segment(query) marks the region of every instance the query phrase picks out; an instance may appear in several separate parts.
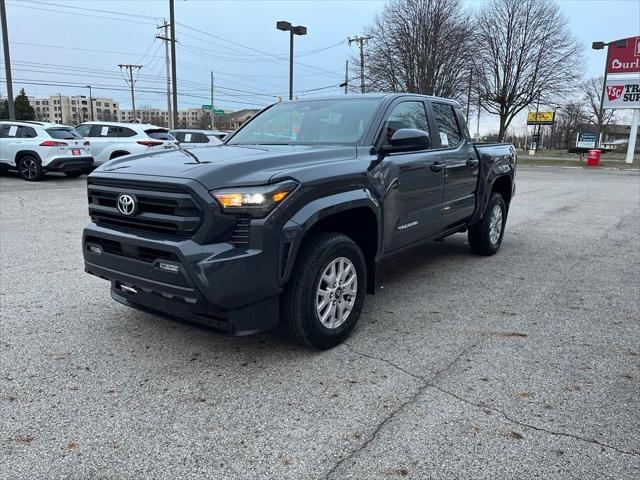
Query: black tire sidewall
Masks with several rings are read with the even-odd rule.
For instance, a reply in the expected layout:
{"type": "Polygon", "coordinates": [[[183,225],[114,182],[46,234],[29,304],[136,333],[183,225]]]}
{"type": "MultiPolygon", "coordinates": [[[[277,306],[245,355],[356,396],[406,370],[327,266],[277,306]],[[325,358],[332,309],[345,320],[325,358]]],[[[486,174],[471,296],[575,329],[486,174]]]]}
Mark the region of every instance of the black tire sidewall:
{"type": "Polygon", "coordinates": [[[28,181],[38,181],[42,179],[43,173],[42,166],[40,160],[36,157],[32,155],[24,155],[19,161],[17,166],[18,168],[18,172],[21,178],[28,181]],[[38,174],[33,178],[29,178],[24,176],[21,168],[21,164],[26,160],[31,160],[35,161],[35,162],[38,167],[38,174]]]}

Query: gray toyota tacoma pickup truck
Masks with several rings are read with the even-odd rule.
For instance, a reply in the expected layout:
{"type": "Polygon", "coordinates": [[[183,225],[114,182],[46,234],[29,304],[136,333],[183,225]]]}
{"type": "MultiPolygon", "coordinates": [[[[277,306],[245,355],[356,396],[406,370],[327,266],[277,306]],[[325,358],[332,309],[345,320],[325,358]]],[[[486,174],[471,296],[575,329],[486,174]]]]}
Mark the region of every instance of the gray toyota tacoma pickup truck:
{"type": "Polygon", "coordinates": [[[238,336],[279,327],[290,336],[312,347],[326,350],[348,337],[360,317],[366,294],[375,292],[377,265],[385,256],[466,230],[472,252],[488,256],[498,252],[515,189],[516,151],[510,144],[472,144],[459,104],[451,100],[412,94],[370,94],[306,99],[278,103],[264,109],[219,146],[189,150],[179,149],[122,157],[102,165],[87,178],[90,222],[83,232],[83,250],[86,272],[111,281],[111,296],[123,305],[204,325],[238,336]]]}

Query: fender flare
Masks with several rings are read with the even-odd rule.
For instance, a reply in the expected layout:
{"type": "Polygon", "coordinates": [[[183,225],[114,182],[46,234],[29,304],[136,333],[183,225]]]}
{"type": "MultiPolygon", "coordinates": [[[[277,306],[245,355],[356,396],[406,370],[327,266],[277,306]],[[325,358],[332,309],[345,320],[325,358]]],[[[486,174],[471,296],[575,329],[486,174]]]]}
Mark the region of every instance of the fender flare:
{"type": "Polygon", "coordinates": [[[38,159],[39,160],[42,166],[42,160],[38,153],[36,151],[28,150],[19,150],[15,155],[14,160],[14,164],[17,168],[18,164],[18,159],[26,155],[31,155],[38,159]]]}
{"type": "MultiPolygon", "coordinates": [[[[283,285],[290,277],[305,234],[318,222],[332,215],[354,209],[364,207],[372,211],[376,218],[378,239],[375,258],[369,261],[368,267],[374,267],[380,254],[382,242],[382,234],[381,211],[379,203],[368,190],[361,188],[360,189],[341,192],[316,199],[308,203],[298,210],[283,226],[280,242],[280,250],[281,254],[279,264],[283,266],[281,270],[280,280],[283,285]]],[[[375,279],[375,272],[369,272],[371,278],[375,279]]]]}
{"type": "Polygon", "coordinates": [[[485,178],[481,179],[484,184],[484,188],[481,187],[482,195],[478,200],[478,205],[468,225],[471,226],[481,221],[488,204],[493,187],[497,180],[507,177],[511,184],[512,192],[515,184],[511,168],[503,165],[499,168],[492,168],[486,176],[485,178]]]}

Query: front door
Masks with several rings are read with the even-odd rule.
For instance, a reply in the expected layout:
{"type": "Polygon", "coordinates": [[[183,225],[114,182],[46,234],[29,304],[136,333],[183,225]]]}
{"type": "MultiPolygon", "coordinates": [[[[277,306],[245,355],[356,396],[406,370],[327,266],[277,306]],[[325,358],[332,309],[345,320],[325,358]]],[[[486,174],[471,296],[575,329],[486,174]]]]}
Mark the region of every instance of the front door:
{"type": "MultiPolygon", "coordinates": [[[[441,216],[441,206],[444,184],[444,165],[438,152],[428,149],[422,151],[390,154],[384,160],[381,165],[388,182],[384,208],[384,217],[386,237],[384,241],[386,253],[422,240],[437,233],[441,216]]],[[[402,128],[418,129],[429,133],[429,129],[424,100],[408,100],[390,105],[386,119],[383,123],[382,142],[388,142],[395,131],[402,128]]]]}
{"type": "Polygon", "coordinates": [[[479,167],[477,155],[459,113],[452,104],[434,101],[431,104],[436,126],[438,130],[436,141],[440,143],[439,151],[446,165],[442,220],[442,229],[444,230],[468,218],[473,214],[476,202],[475,197],[479,167]]]}

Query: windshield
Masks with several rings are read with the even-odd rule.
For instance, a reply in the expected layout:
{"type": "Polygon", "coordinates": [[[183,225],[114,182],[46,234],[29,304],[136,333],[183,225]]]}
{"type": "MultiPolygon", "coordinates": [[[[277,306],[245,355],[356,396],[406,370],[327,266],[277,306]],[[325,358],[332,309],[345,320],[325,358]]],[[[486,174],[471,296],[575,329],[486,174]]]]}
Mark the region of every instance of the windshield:
{"type": "Polygon", "coordinates": [[[304,101],[276,104],[253,119],[230,139],[227,145],[259,145],[334,144],[357,144],[363,135],[380,103],[379,99],[363,98],[350,98],[348,99],[325,99],[314,101],[304,101]]]}

